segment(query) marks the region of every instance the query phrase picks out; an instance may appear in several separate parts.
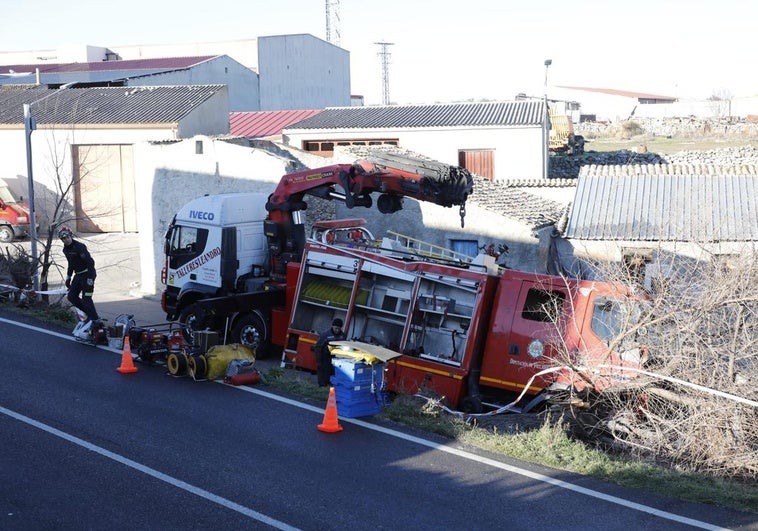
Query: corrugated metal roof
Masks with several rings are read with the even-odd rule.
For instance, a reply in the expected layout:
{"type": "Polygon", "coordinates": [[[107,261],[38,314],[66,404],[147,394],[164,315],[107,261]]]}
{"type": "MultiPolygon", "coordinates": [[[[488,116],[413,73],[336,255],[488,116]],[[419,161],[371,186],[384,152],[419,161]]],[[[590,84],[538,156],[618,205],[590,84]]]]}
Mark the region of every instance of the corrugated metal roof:
{"type": "Polygon", "coordinates": [[[23,104],[33,104],[32,112],[38,124],[59,125],[127,123],[175,123],[225,87],[221,85],[190,85],[183,86],[70,88],[61,90],[51,90],[43,88],[0,87],[0,124],[23,124],[23,104]]]}
{"type": "Polygon", "coordinates": [[[464,103],[399,106],[381,106],[328,108],[312,117],[285,127],[285,131],[320,129],[386,129],[408,127],[420,128],[448,127],[527,126],[538,126],[542,124],[544,103],[538,99],[529,101],[464,103]]]}
{"type": "Polygon", "coordinates": [[[36,70],[39,69],[41,84],[58,84],[72,81],[93,82],[104,82],[187,69],[220,56],[194,56],[192,57],[182,57],[105,61],[78,63],[50,63],[7,65],[0,66],[0,85],[4,85],[36,82],[36,70]]]}
{"type": "Polygon", "coordinates": [[[724,241],[758,241],[758,176],[746,174],[705,175],[699,174],[665,175],[640,174],[632,176],[612,175],[580,175],[566,231],[566,238],[590,240],[665,241],[713,242],[724,241]]]}
{"type": "Polygon", "coordinates": [[[230,113],[230,134],[234,136],[240,136],[250,138],[259,138],[277,135],[281,135],[283,129],[290,124],[304,120],[319,113],[323,110],[288,110],[286,111],[235,112],[230,113]]]}
{"type": "Polygon", "coordinates": [[[81,63],[44,63],[36,64],[4,65],[0,66],[0,75],[14,73],[34,73],[37,68],[43,73],[110,71],[159,70],[172,70],[188,68],[209,60],[217,56],[196,56],[192,57],[181,57],[127,60],[89,62],[81,63]]]}

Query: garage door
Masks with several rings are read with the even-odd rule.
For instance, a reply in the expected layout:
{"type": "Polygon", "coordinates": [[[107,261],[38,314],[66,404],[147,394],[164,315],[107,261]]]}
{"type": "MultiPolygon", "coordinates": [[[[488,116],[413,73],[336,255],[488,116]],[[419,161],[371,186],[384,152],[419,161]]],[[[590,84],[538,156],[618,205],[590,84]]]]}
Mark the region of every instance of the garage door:
{"type": "Polygon", "coordinates": [[[74,187],[75,208],[77,217],[76,230],[80,232],[137,232],[133,160],[133,147],[129,145],[78,145],[73,147],[74,187]]]}

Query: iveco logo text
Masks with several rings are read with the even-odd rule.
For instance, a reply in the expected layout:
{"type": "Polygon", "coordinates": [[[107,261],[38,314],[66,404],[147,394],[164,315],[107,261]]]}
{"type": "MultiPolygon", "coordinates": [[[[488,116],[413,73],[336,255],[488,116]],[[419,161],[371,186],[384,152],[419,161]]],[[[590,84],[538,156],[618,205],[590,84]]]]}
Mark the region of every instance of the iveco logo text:
{"type": "Polygon", "coordinates": [[[198,211],[190,210],[189,214],[189,218],[194,219],[208,220],[211,221],[215,218],[215,214],[212,212],[198,211]]]}

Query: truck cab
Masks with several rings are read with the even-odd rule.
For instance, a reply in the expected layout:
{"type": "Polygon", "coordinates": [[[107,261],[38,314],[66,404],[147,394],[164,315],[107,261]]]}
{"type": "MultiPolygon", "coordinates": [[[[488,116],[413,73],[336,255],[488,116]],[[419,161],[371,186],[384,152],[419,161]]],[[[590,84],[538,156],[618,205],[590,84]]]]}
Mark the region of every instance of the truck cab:
{"type": "Polygon", "coordinates": [[[536,394],[546,388],[559,395],[566,391],[602,390],[606,386],[634,377],[627,369],[638,370],[643,362],[640,347],[628,338],[617,342],[623,328],[629,328],[639,317],[639,301],[619,286],[606,282],[597,282],[506,270],[501,279],[495,296],[484,356],[481,365],[481,385],[519,393],[536,394]]]}
{"type": "Polygon", "coordinates": [[[194,303],[201,299],[220,296],[235,292],[244,292],[259,289],[263,279],[268,273],[268,248],[263,226],[267,213],[265,206],[267,195],[262,193],[235,193],[200,197],[187,203],[175,216],[165,235],[164,250],[166,261],[162,273],[166,288],[163,295],[162,304],[169,320],[176,320],[189,325],[194,317],[194,303]]]}
{"type": "Polygon", "coordinates": [[[17,199],[4,182],[0,181],[0,243],[8,243],[12,242],[16,239],[30,236],[31,232],[29,208],[27,204],[17,199]]]}

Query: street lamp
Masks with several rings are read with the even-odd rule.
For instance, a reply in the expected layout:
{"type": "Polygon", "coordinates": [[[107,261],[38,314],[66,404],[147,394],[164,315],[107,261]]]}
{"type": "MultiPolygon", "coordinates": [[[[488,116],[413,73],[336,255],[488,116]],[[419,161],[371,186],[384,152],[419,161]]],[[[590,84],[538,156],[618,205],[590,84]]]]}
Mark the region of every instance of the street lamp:
{"type": "Polygon", "coordinates": [[[76,82],[71,82],[63,85],[53,92],[28,104],[23,104],[23,112],[25,131],[26,157],[28,181],[28,198],[30,222],[30,238],[32,263],[33,269],[32,273],[33,287],[35,293],[39,291],[38,258],[35,204],[31,138],[32,131],[36,129],[36,120],[31,114],[31,105],[38,103],[56,94],[60,91],[70,87],[76,84],[76,82]]]}
{"type": "Polygon", "coordinates": [[[544,92],[544,104],[543,127],[543,178],[547,180],[549,173],[549,137],[550,125],[547,92],[548,68],[552,63],[552,59],[546,59],[544,63],[545,67],[544,92]]]}

